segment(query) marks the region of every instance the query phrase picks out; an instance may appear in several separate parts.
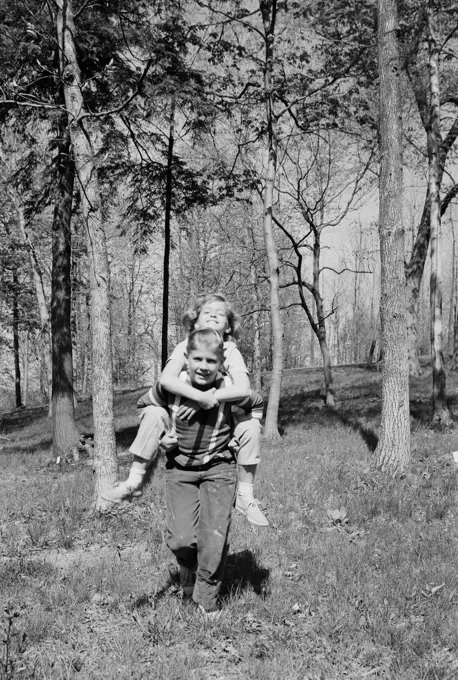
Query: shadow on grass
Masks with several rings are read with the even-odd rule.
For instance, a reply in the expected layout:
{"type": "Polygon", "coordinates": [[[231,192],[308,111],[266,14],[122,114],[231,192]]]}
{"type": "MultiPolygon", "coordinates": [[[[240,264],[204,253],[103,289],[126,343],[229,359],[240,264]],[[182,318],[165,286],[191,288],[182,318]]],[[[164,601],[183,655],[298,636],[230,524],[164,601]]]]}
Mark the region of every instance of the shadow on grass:
{"type": "Polygon", "coordinates": [[[350,427],[355,431],[359,433],[369,449],[372,453],[375,451],[378,444],[379,438],[375,431],[371,427],[367,426],[361,421],[345,414],[344,412],[340,412],[338,415],[340,422],[350,427]]]}
{"type": "MultiPolygon", "coordinates": [[[[260,566],[254,554],[249,550],[244,550],[237,553],[229,554],[226,561],[225,575],[220,595],[223,604],[231,599],[237,599],[241,593],[249,588],[262,597],[267,596],[267,586],[270,575],[270,570],[260,566]]],[[[179,583],[179,570],[169,572],[169,576],[163,587],[154,594],[144,594],[137,598],[133,605],[136,609],[148,606],[154,606],[166,597],[173,596],[181,596],[181,591],[179,583]]]]}
{"type": "Polygon", "coordinates": [[[259,596],[266,597],[267,585],[270,575],[270,570],[259,565],[256,556],[249,550],[244,550],[239,552],[228,555],[226,563],[225,577],[221,592],[221,597],[223,601],[233,597],[247,589],[250,588],[259,596]]]}
{"type": "Polygon", "coordinates": [[[370,451],[374,452],[378,443],[378,436],[371,421],[377,421],[380,415],[380,403],[369,403],[369,398],[374,398],[374,394],[370,391],[365,391],[362,395],[358,395],[358,403],[353,403],[350,408],[333,408],[325,406],[320,389],[307,392],[304,391],[282,398],[281,403],[279,430],[286,430],[289,425],[298,425],[307,430],[313,427],[331,427],[335,424],[343,424],[359,433],[370,451]]]}

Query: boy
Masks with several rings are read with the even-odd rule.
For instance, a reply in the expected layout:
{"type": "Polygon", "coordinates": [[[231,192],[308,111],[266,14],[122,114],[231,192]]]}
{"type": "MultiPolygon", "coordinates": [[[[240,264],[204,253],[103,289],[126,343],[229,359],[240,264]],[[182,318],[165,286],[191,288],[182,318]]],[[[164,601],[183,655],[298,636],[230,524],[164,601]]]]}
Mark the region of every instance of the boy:
{"type": "MultiPolygon", "coordinates": [[[[217,611],[217,598],[223,575],[232,510],[236,487],[236,462],[229,446],[232,435],[231,403],[223,402],[208,410],[199,410],[188,420],[176,417],[179,410],[187,400],[168,391],[158,383],[143,399],[144,406],[150,401],[166,409],[171,420],[171,430],[161,438],[161,444],[167,453],[166,476],[166,510],[167,544],[174,554],[180,567],[180,582],[184,596],[190,596],[207,613],[217,611]]],[[[223,341],[217,330],[207,328],[191,332],[187,342],[188,383],[201,392],[215,390],[230,384],[230,379],[218,373],[224,359],[223,341]]],[[[240,407],[252,413],[253,417],[262,418],[262,397],[251,391],[249,396],[234,402],[240,407]]]]}

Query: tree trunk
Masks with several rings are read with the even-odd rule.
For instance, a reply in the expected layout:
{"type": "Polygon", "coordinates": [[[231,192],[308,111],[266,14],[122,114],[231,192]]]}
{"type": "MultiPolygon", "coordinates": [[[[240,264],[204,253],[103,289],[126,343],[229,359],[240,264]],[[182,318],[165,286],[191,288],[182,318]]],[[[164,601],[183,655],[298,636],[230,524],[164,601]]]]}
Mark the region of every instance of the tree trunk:
{"type": "Polygon", "coordinates": [[[274,54],[274,49],[276,10],[276,0],[260,0],[260,7],[264,28],[265,43],[264,92],[266,103],[268,134],[268,154],[266,178],[263,203],[264,211],[263,224],[265,245],[269,268],[271,321],[272,333],[272,351],[273,349],[271,380],[264,430],[266,437],[275,438],[279,436],[278,429],[278,416],[283,366],[283,343],[279,293],[279,268],[277,251],[273,233],[273,194],[276,174],[278,141],[277,136],[277,118],[275,110],[272,77],[274,54]]]}
{"type": "Polygon", "coordinates": [[[23,407],[21,391],[20,353],[19,342],[19,307],[18,303],[19,287],[19,280],[16,267],[13,270],[13,322],[12,326],[13,330],[13,350],[14,358],[15,380],[15,405],[17,409],[23,407]]]}
{"type": "Polygon", "coordinates": [[[455,296],[454,315],[453,343],[453,350],[451,366],[452,371],[458,371],[458,310],[457,299],[455,296]]]}
{"type": "Polygon", "coordinates": [[[73,364],[71,322],[71,221],[74,178],[74,166],[70,154],[70,138],[65,119],[62,114],[58,126],[58,161],[57,165],[58,175],[52,230],[52,281],[51,304],[52,370],[52,380],[53,456],[66,458],[72,453],[74,460],[78,459],[78,446],[79,434],[75,422],[73,384],[73,364]]]}
{"type": "Polygon", "coordinates": [[[407,300],[406,305],[407,330],[408,344],[408,362],[410,375],[418,377],[423,373],[420,365],[418,353],[418,326],[419,304],[419,298],[421,279],[423,272],[422,266],[420,276],[418,271],[410,276],[406,275],[406,296],[407,300]]]}
{"type": "Polygon", "coordinates": [[[92,386],[95,456],[94,460],[95,476],[95,495],[96,509],[103,509],[106,505],[101,498],[101,492],[117,481],[118,476],[113,407],[113,380],[110,302],[110,276],[105,233],[101,205],[98,176],[91,139],[91,134],[81,89],[81,77],[74,40],[75,30],[71,0],[56,0],[57,11],[56,20],[58,43],[63,64],[62,77],[66,107],[70,122],[70,133],[87,239],[91,297],[92,365],[92,386]]]}
{"type": "Polygon", "coordinates": [[[402,132],[400,86],[400,69],[397,39],[398,22],[396,0],[378,0],[378,46],[380,89],[380,132],[381,154],[380,199],[381,303],[380,309],[383,351],[382,388],[382,414],[379,441],[376,452],[378,466],[393,474],[405,468],[410,462],[409,384],[408,379],[404,255],[404,231],[402,223],[402,132]]]}
{"type": "Polygon", "coordinates": [[[315,331],[312,326],[311,328],[310,337],[310,366],[315,366],[315,342],[316,336],[315,331]]]}
{"type": "Polygon", "coordinates": [[[50,329],[50,317],[47,304],[42,273],[35,250],[27,232],[23,206],[17,196],[13,198],[18,215],[18,221],[22,237],[29,254],[30,262],[37,301],[40,320],[40,348],[42,360],[46,375],[47,385],[48,407],[49,405],[48,417],[51,417],[52,411],[52,369],[51,352],[50,329]]]}
{"type": "Polygon", "coordinates": [[[173,176],[173,159],[174,139],[175,117],[175,97],[172,93],[169,123],[169,132],[167,162],[166,184],[165,193],[165,213],[164,236],[163,284],[162,315],[162,350],[161,354],[162,364],[163,369],[168,359],[168,330],[169,308],[170,258],[171,236],[170,229],[172,204],[173,176]]]}
{"type": "Polygon", "coordinates": [[[333,380],[330,355],[328,345],[326,339],[326,331],[322,333],[320,328],[318,339],[322,356],[325,387],[325,401],[327,406],[334,408],[335,406],[335,397],[333,387],[333,380]]]}
{"type": "Polygon", "coordinates": [[[446,378],[445,374],[442,341],[442,302],[441,279],[441,262],[439,250],[439,244],[441,221],[440,202],[439,155],[441,137],[440,128],[440,103],[439,80],[439,49],[436,41],[432,18],[432,10],[428,6],[428,29],[429,63],[431,113],[428,131],[429,188],[430,200],[430,242],[431,264],[430,291],[431,325],[431,355],[433,378],[432,411],[432,420],[434,424],[449,426],[453,421],[447,404],[446,391],[446,378]]]}
{"type": "Polygon", "coordinates": [[[27,330],[25,334],[23,356],[23,403],[24,407],[27,407],[28,388],[29,364],[29,333],[27,330]]]}
{"type": "Polygon", "coordinates": [[[456,296],[456,245],[454,225],[452,221],[451,227],[452,235],[452,268],[451,275],[450,298],[449,309],[447,347],[447,352],[452,354],[453,350],[454,317],[455,316],[456,296]]]}
{"type": "Polygon", "coordinates": [[[313,288],[312,292],[315,302],[317,318],[317,325],[313,327],[316,333],[322,355],[325,386],[325,397],[326,405],[333,408],[335,405],[335,397],[333,387],[333,381],[330,356],[326,335],[326,327],[323,300],[320,290],[320,278],[321,268],[320,264],[321,250],[321,233],[319,228],[314,228],[313,263],[313,288]]]}
{"type": "Polygon", "coordinates": [[[260,319],[260,315],[259,308],[260,304],[257,287],[256,271],[253,263],[251,263],[250,270],[250,274],[252,289],[252,299],[255,310],[253,314],[253,325],[254,329],[253,346],[253,376],[254,388],[257,392],[261,392],[262,388],[261,369],[261,342],[260,319]]]}
{"type": "Polygon", "coordinates": [[[367,356],[366,363],[367,368],[371,368],[373,366],[377,340],[377,338],[374,338],[371,342],[370,348],[367,356]]]}
{"type": "MultiPolygon", "coordinates": [[[[428,185],[423,211],[410,258],[405,268],[407,289],[407,315],[409,351],[409,368],[411,375],[417,376],[421,375],[421,369],[418,357],[417,339],[418,335],[418,300],[420,287],[427,255],[430,238],[430,208],[431,202],[430,189],[428,185]]],[[[437,174],[439,191],[441,185],[447,157],[458,135],[458,119],[457,117],[448,132],[445,140],[441,142],[438,151],[438,167],[437,174]]],[[[458,186],[454,185],[448,191],[442,203],[440,210],[442,216],[458,192],[458,186]]],[[[429,120],[427,113],[420,110],[422,120],[429,120]]],[[[417,100],[423,101],[422,93],[417,93],[417,100]]],[[[425,127],[427,135],[430,122],[425,127]]]]}

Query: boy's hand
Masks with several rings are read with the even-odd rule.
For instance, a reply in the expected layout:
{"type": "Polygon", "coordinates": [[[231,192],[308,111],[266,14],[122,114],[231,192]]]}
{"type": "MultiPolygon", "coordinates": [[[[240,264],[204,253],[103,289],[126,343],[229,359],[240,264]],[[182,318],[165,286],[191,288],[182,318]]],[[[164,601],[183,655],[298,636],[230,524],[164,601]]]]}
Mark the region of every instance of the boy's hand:
{"type": "Polygon", "coordinates": [[[188,401],[187,405],[181,405],[177,412],[177,417],[183,420],[190,420],[201,407],[196,402],[192,402],[188,401]]]}
{"type": "Polygon", "coordinates": [[[165,433],[160,442],[161,447],[166,451],[171,451],[176,447],[178,442],[176,433],[175,429],[165,433]]]}

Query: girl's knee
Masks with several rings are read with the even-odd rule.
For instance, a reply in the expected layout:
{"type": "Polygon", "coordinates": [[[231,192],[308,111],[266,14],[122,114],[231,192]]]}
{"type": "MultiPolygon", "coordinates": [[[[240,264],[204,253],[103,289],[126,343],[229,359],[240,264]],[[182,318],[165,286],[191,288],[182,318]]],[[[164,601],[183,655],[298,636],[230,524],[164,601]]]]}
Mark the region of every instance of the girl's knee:
{"type": "Polygon", "coordinates": [[[254,441],[259,442],[261,433],[261,425],[259,420],[251,418],[251,419],[239,423],[235,426],[234,431],[234,435],[239,441],[241,443],[249,441],[253,442],[254,441]]]}
{"type": "Polygon", "coordinates": [[[160,423],[158,422],[168,423],[169,419],[169,415],[165,409],[158,406],[150,405],[143,408],[140,416],[140,420],[153,424],[160,423]]]}

